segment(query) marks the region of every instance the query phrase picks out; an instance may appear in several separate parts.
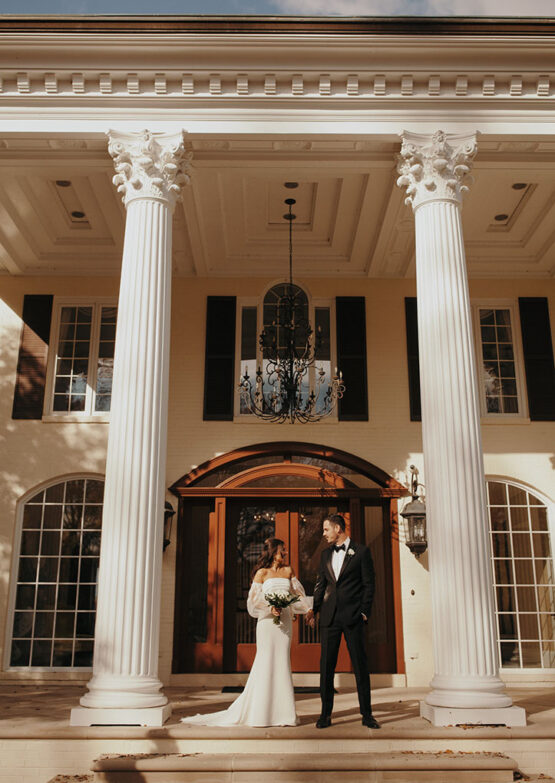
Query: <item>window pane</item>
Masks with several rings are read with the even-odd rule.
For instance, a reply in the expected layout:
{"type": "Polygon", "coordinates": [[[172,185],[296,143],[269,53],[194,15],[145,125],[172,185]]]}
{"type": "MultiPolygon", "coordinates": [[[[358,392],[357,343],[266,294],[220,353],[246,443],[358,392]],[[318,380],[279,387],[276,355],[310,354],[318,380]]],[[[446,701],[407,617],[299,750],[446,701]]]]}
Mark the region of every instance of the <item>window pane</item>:
{"type": "Polygon", "coordinates": [[[63,505],[46,505],[44,509],[44,520],[43,524],[44,528],[57,529],[61,528],[62,513],[63,505]]]}
{"type": "Polygon", "coordinates": [[[44,557],[40,559],[39,570],[39,581],[44,583],[57,582],[59,558],[57,557],[44,557]]]}
{"type": "Polygon", "coordinates": [[[547,532],[547,509],[544,507],[534,507],[530,508],[530,512],[531,526],[533,531],[538,532],[547,532]]]}
{"type": "Polygon", "coordinates": [[[533,542],[534,557],[545,558],[551,555],[550,547],[549,534],[547,533],[542,534],[538,533],[534,533],[532,536],[533,542]]]}
{"type": "Polygon", "coordinates": [[[496,584],[514,584],[513,564],[511,560],[507,559],[496,559],[494,562],[494,577],[496,584]]]}
{"type": "Polygon", "coordinates": [[[80,533],[72,532],[64,532],[62,536],[62,546],[61,551],[62,555],[78,555],[80,548],[80,533]]]}
{"type": "Polygon", "coordinates": [[[99,480],[87,479],[86,484],[86,501],[89,503],[102,503],[104,495],[104,482],[99,480]]]}
{"type": "Polygon", "coordinates": [[[77,580],[79,564],[79,558],[75,557],[62,557],[60,560],[60,569],[59,582],[76,582],[77,580]]]}
{"type": "Polygon", "coordinates": [[[85,507],[83,526],[84,528],[95,529],[101,529],[102,513],[102,505],[90,505],[85,507]]]}
{"type": "Polygon", "coordinates": [[[16,609],[23,609],[34,610],[35,592],[36,589],[34,585],[19,585],[17,589],[16,602],[16,609]]]}
{"type": "Polygon", "coordinates": [[[512,613],[512,614],[506,613],[508,614],[499,614],[499,632],[501,640],[512,640],[518,638],[518,632],[516,614],[512,613]]]}
{"type": "Polygon", "coordinates": [[[534,564],[532,560],[520,559],[514,561],[516,580],[516,584],[525,585],[533,585],[535,582],[534,564]]]}
{"type": "Polygon", "coordinates": [[[488,485],[489,502],[491,506],[500,506],[507,505],[506,485],[502,483],[493,481],[488,481],[487,485],[488,485]]]}
{"type": "Polygon", "coordinates": [[[34,582],[36,579],[38,560],[36,557],[21,557],[19,566],[18,581],[21,582],[34,582]]]}
{"type": "Polygon", "coordinates": [[[38,554],[40,538],[40,531],[24,531],[22,534],[20,555],[33,555],[38,554]]]}
{"type": "Polygon", "coordinates": [[[23,517],[23,528],[41,528],[42,513],[43,509],[42,505],[31,505],[27,504],[25,507],[23,517]]]}
{"type": "Polygon", "coordinates": [[[55,634],[56,638],[73,638],[74,634],[75,612],[56,612],[55,634]]]}
{"type": "Polygon", "coordinates": [[[500,647],[501,664],[503,667],[520,668],[520,659],[518,642],[501,642],[500,647]]]}
{"type": "Polygon", "coordinates": [[[330,335],[330,309],[317,307],[315,310],[315,345],[317,346],[316,359],[329,361],[331,358],[330,335]]]}
{"type": "Polygon", "coordinates": [[[541,653],[541,646],[539,642],[521,642],[522,658],[522,667],[525,668],[529,667],[532,668],[536,668],[542,666],[541,653]]]}
{"type": "Polygon", "coordinates": [[[54,612],[46,612],[37,612],[35,620],[34,635],[35,638],[52,638],[54,623],[54,612]]]}
{"type": "Polygon", "coordinates": [[[47,610],[48,609],[54,609],[56,598],[56,586],[49,584],[39,584],[37,591],[37,600],[36,605],[37,609],[47,610]]]}
{"type": "Polygon", "coordinates": [[[77,591],[75,585],[65,584],[60,584],[58,590],[58,597],[57,606],[58,610],[74,610],[76,603],[76,595],[77,591]]]}
{"type": "Polygon", "coordinates": [[[525,507],[511,507],[510,516],[512,531],[520,531],[522,532],[529,531],[530,527],[528,513],[528,509],[525,507]]]}
{"type": "Polygon", "coordinates": [[[532,557],[532,553],[530,535],[527,533],[513,533],[512,538],[514,557],[517,558],[528,558],[532,557]]]}
{"type": "Polygon", "coordinates": [[[498,309],[480,308],[480,331],[482,360],[482,386],[487,414],[518,414],[519,408],[516,379],[516,370],[512,339],[511,314],[509,309],[498,309]]]}
{"type": "Polygon", "coordinates": [[[33,619],[33,612],[15,612],[14,617],[13,634],[14,638],[20,638],[31,637],[32,633],[33,619]]]}
{"type": "Polygon", "coordinates": [[[30,654],[31,642],[24,640],[13,640],[10,659],[10,666],[28,666],[30,661],[30,654]]]}
{"type": "Polygon", "coordinates": [[[41,543],[41,555],[58,555],[60,547],[60,531],[43,531],[41,543]]]}
{"type": "Polygon", "coordinates": [[[95,612],[78,612],[77,616],[76,637],[94,637],[95,617],[95,612]]]}
{"type": "Polygon", "coordinates": [[[243,307],[241,315],[241,360],[256,359],[258,338],[257,340],[257,307],[243,307]]]}
{"type": "Polygon", "coordinates": [[[93,641],[83,640],[79,640],[75,642],[75,649],[74,666],[79,667],[91,667],[93,658],[93,648],[94,644],[93,641]]]}
{"type": "Polygon", "coordinates": [[[54,644],[52,666],[57,667],[68,667],[72,665],[72,653],[73,641],[64,641],[56,640],[54,644]]]}
{"type": "Polygon", "coordinates": [[[32,648],[31,666],[49,667],[51,662],[52,645],[51,641],[38,641],[34,640],[32,648]]]}
{"type": "Polygon", "coordinates": [[[93,583],[97,581],[98,563],[98,558],[83,558],[81,562],[80,579],[80,583],[93,583]]]}

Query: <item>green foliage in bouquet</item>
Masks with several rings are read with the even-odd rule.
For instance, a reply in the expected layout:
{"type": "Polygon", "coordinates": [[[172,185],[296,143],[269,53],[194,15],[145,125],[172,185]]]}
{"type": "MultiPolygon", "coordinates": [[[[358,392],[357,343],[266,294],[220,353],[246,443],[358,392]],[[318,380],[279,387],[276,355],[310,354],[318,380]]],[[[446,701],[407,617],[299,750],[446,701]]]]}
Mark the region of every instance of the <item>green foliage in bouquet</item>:
{"type": "MultiPolygon", "coordinates": [[[[270,606],[281,610],[300,600],[300,596],[289,593],[283,593],[270,593],[265,595],[265,599],[270,606]]],[[[279,625],[281,621],[280,616],[273,616],[273,624],[279,625]]]]}

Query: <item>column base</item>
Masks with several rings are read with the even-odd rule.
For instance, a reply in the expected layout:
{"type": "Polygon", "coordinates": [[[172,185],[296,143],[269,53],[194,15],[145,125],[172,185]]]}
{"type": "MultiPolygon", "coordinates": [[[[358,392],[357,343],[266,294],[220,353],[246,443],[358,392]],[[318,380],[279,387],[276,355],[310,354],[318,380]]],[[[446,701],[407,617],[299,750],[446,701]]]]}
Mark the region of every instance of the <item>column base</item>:
{"type": "Polygon", "coordinates": [[[166,704],[162,706],[147,708],[98,708],[76,707],[71,710],[70,725],[74,726],[115,725],[162,727],[172,713],[171,704],[166,704]]]}
{"type": "Polygon", "coordinates": [[[523,708],[514,706],[499,708],[454,708],[433,706],[421,700],[420,705],[420,715],[435,726],[482,725],[502,725],[510,727],[519,727],[526,726],[526,713],[523,708]]]}

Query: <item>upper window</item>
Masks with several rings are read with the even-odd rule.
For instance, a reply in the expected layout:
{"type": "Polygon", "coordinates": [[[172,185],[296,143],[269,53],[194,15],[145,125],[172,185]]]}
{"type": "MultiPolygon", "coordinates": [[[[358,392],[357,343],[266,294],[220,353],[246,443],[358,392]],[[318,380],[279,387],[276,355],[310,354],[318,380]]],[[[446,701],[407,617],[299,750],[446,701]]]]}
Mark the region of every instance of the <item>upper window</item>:
{"type": "Polygon", "coordinates": [[[45,413],[56,416],[64,416],[70,414],[97,416],[106,415],[110,409],[116,326],[117,307],[111,302],[95,302],[87,303],[59,302],[54,313],[52,346],[56,346],[49,363],[49,390],[45,413]]]}
{"type": "Polygon", "coordinates": [[[491,545],[495,589],[500,663],[503,667],[520,668],[555,668],[555,587],[553,571],[553,557],[548,509],[545,503],[523,487],[507,482],[492,480],[487,482],[491,545]]]}
{"type": "Polygon", "coordinates": [[[16,582],[13,599],[13,615],[9,663],[10,667],[38,667],[42,668],[91,667],[93,651],[104,481],[91,478],[78,478],[57,483],[39,492],[29,499],[23,507],[16,582]]]}
{"type": "Polygon", "coordinates": [[[476,305],[476,331],[478,347],[478,372],[480,381],[482,416],[524,416],[524,407],[519,352],[515,327],[515,315],[511,305],[500,306],[476,305]]]}
{"type": "MultiPolygon", "coordinates": [[[[240,303],[238,309],[238,345],[240,360],[237,368],[239,377],[244,375],[246,370],[251,378],[255,378],[257,368],[262,367],[265,387],[267,378],[267,364],[259,343],[259,336],[263,329],[275,340],[280,355],[285,352],[287,344],[287,336],[283,330],[275,326],[279,298],[284,295],[289,284],[281,282],[268,290],[260,307],[258,303],[251,301],[240,303]]],[[[313,331],[311,339],[312,345],[316,344],[316,366],[311,366],[306,382],[306,392],[314,387],[316,370],[324,370],[323,388],[327,388],[332,379],[332,367],[336,362],[332,347],[336,341],[332,339],[332,305],[330,301],[310,302],[304,290],[294,284],[295,300],[295,320],[299,326],[298,333],[300,343],[296,348],[301,349],[306,342],[309,324],[313,331]]],[[[242,399],[237,405],[236,413],[249,416],[249,411],[242,399]]]]}

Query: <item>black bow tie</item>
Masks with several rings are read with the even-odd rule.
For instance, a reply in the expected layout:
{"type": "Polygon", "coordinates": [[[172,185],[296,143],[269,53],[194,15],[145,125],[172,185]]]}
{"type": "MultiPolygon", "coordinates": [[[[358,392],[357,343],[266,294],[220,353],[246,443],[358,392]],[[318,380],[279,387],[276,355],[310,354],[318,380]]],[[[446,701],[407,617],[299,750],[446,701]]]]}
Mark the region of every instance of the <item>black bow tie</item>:
{"type": "Polygon", "coordinates": [[[334,545],[334,551],[337,552],[341,551],[341,550],[345,551],[346,547],[345,548],[345,544],[341,544],[343,545],[334,545]]]}

